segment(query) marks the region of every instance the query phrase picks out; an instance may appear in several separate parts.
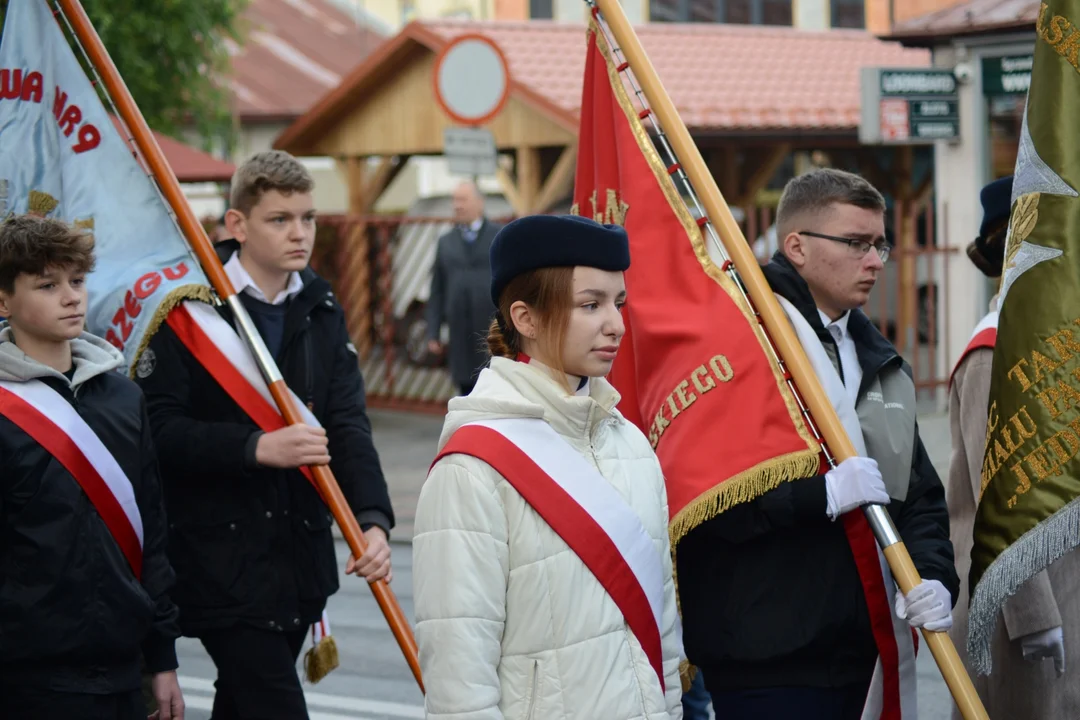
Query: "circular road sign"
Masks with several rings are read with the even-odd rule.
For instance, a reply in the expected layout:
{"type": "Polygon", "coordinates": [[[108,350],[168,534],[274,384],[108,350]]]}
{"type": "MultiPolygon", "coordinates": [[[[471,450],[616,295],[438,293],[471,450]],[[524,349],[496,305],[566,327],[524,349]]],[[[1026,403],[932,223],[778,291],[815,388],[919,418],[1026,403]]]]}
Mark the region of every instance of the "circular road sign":
{"type": "Polygon", "coordinates": [[[434,87],[436,100],[445,113],[458,124],[476,126],[488,123],[498,115],[508,100],[510,80],[507,62],[500,48],[488,37],[477,34],[465,34],[454,39],[437,56],[434,68],[434,87]]]}

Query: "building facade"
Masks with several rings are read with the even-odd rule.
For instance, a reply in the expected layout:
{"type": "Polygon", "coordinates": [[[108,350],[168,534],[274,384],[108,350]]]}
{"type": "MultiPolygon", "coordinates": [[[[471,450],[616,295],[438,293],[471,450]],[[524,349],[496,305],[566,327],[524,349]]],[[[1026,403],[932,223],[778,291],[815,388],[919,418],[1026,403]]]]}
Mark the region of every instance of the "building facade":
{"type": "Polygon", "coordinates": [[[968,341],[972,328],[987,311],[988,303],[998,287],[987,280],[965,257],[962,250],[976,237],[982,214],[979,192],[986,183],[1014,172],[1035,40],[1035,21],[1039,3],[1031,0],[974,0],[898,24],[890,37],[908,46],[930,48],[934,67],[952,68],[959,84],[960,139],[956,142],[938,143],[935,148],[935,206],[939,246],[956,248],[955,261],[948,264],[946,270],[950,299],[939,307],[939,322],[946,331],[947,352],[941,357],[944,363],[956,362],[968,341]]]}

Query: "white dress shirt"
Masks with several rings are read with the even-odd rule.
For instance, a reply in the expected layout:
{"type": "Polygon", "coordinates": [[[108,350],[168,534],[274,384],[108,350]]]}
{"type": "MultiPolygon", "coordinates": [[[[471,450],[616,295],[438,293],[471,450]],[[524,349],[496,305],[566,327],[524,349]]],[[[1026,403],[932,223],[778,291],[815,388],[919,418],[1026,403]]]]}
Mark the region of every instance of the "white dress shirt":
{"type": "Polygon", "coordinates": [[[298,272],[291,272],[286,289],[280,292],[272,301],[267,299],[262,291],[256,284],[239,260],[240,253],[236,251],[224,265],[224,269],[237,293],[245,293],[257,300],[272,305],[279,305],[284,303],[303,289],[303,283],[298,272]]]}
{"type": "Polygon", "coordinates": [[[858,359],[855,343],[848,330],[848,323],[850,316],[849,311],[835,321],[831,321],[827,315],[819,309],[819,315],[824,326],[830,333],[836,343],[845,387],[853,404],[857,404],[857,398],[862,378],[862,371],[858,359]]]}
{"type": "Polygon", "coordinates": [[[462,229],[462,237],[468,242],[473,242],[478,236],[479,231],[483,224],[483,217],[481,217],[471,223],[462,229]]]}

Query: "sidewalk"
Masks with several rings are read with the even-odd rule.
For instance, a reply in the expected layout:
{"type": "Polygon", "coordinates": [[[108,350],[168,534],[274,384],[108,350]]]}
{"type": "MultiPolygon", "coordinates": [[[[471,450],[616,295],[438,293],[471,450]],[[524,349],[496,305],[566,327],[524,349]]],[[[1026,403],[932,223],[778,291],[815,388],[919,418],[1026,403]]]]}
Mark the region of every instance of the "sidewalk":
{"type": "MultiPolygon", "coordinates": [[[[393,541],[408,543],[412,540],[416,506],[421,488],[434,455],[443,420],[437,416],[388,410],[370,410],[375,442],[390,491],[397,522],[393,535],[393,541]]],[[[919,416],[920,433],[932,462],[943,479],[947,473],[951,444],[947,415],[942,412],[919,416]]]]}

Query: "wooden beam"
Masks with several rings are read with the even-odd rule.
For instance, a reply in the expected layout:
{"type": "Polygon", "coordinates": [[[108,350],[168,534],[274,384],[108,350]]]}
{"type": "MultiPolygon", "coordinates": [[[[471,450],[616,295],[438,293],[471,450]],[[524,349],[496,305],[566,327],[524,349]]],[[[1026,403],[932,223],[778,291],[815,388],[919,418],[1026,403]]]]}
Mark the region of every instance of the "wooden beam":
{"type": "Polygon", "coordinates": [[[539,213],[547,212],[572,185],[576,168],[577,152],[577,143],[572,143],[563,150],[540,190],[533,211],[539,213]]]}
{"type": "Polygon", "coordinates": [[[540,157],[538,148],[527,146],[519,146],[517,152],[516,173],[518,194],[523,211],[526,215],[535,212],[541,183],[540,172],[540,157]]]}
{"type": "Polygon", "coordinates": [[[737,196],[735,204],[741,206],[752,205],[759,191],[765,187],[771,179],[779,166],[791,151],[791,145],[787,143],[782,143],[766,149],[766,154],[764,160],[758,164],[757,168],[746,182],[741,193],[737,196]]]}
{"type": "Polygon", "coordinates": [[[930,199],[934,190],[933,181],[933,173],[929,172],[920,185],[914,192],[913,199],[915,211],[919,212],[930,199]]]}
{"type": "Polygon", "coordinates": [[[385,156],[380,159],[378,166],[374,170],[370,170],[365,174],[363,194],[364,205],[361,209],[362,214],[368,214],[385,188],[396,166],[394,156],[385,156]]]}
{"type": "Polygon", "coordinates": [[[348,214],[353,215],[363,214],[366,202],[364,193],[366,189],[364,159],[360,157],[349,157],[345,159],[346,171],[346,178],[348,201],[348,214]]]}
{"type": "Polygon", "coordinates": [[[515,216],[519,216],[527,214],[523,211],[520,197],[516,183],[506,168],[501,165],[496,170],[495,175],[504,196],[511,207],[515,216]]]}

